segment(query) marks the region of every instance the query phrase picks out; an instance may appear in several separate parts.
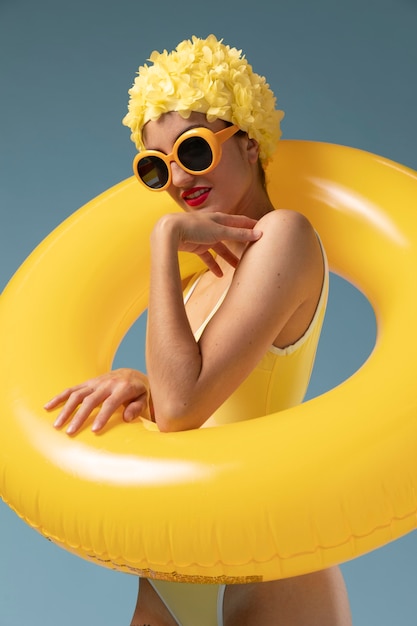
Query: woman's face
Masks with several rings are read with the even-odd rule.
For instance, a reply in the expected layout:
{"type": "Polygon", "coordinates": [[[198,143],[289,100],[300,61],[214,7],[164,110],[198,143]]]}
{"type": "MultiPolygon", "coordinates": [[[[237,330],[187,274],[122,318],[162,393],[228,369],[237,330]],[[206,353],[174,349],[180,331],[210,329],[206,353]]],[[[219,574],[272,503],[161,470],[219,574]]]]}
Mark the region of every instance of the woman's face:
{"type": "MultiPolygon", "coordinates": [[[[219,164],[210,172],[200,175],[187,173],[175,161],[171,161],[172,182],[167,190],[170,196],[186,211],[206,210],[226,212],[232,214],[248,214],[253,206],[261,185],[258,176],[258,147],[255,141],[248,139],[247,135],[239,133],[226,140],[222,145],[222,154],[219,164]]],[[[223,120],[217,120],[212,123],[207,122],[205,115],[200,113],[192,113],[188,119],[183,119],[176,111],[162,115],[158,120],[148,122],[144,129],[143,136],[146,149],[155,149],[167,154],[171,153],[173,145],[180,135],[190,128],[205,127],[215,132],[227,126],[223,120]]]]}

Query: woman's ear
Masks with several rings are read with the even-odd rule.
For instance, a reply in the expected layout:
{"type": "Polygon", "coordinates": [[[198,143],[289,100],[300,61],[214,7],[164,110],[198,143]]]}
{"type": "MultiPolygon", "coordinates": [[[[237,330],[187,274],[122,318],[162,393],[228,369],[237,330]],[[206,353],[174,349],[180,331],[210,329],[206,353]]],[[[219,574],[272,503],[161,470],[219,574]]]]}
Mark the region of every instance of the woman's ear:
{"type": "Polygon", "coordinates": [[[251,163],[257,163],[257,162],[259,158],[259,147],[258,143],[255,139],[247,137],[247,152],[250,164],[251,163]]]}

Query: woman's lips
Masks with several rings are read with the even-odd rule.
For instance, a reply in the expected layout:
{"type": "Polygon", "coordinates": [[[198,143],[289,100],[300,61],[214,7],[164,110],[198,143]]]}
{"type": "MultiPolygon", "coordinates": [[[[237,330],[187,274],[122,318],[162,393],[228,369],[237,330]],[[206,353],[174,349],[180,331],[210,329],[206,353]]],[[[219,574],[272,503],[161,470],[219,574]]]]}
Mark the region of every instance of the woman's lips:
{"type": "Polygon", "coordinates": [[[193,207],[199,206],[205,202],[210,192],[210,188],[206,187],[196,187],[198,188],[193,188],[186,191],[182,193],[182,199],[186,202],[188,206],[193,207]]]}

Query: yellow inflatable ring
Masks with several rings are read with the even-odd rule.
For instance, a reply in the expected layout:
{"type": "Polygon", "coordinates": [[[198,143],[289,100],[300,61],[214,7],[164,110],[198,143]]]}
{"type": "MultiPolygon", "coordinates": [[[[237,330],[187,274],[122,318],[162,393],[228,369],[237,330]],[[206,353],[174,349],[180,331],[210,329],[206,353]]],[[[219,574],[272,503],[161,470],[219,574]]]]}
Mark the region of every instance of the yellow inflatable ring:
{"type": "MultiPolygon", "coordinates": [[[[282,141],[268,172],[274,204],[304,211],[322,236],[332,270],[348,279],[366,294],[375,309],[378,325],[377,345],[366,363],[347,381],[321,396],[288,411],[224,427],[168,434],[157,433],[142,422],[126,426],[117,415],[102,435],[93,435],[88,428],[72,439],[52,428],[53,417],[42,409],[44,402],[63,388],[109,369],[118,345],[128,328],[146,307],[149,269],[148,236],[159,214],[176,209],[165,195],[148,193],[132,177],[105,192],[69,218],[36,249],[12,279],[1,297],[0,494],[25,521],[62,547],[104,566],[157,579],[198,582],[233,582],[271,580],[312,571],[341,562],[371,550],[417,527],[417,396],[415,392],[417,321],[417,173],[381,157],[350,148],[313,142],[282,141]]],[[[184,275],[195,270],[191,256],[184,264],[184,275]]]]}

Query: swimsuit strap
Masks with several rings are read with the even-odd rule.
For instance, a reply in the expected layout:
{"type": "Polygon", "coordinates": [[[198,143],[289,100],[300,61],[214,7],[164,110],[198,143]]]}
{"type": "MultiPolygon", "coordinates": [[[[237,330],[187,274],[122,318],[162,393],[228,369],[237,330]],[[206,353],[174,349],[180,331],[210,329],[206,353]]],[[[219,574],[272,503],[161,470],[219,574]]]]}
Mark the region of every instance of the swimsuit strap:
{"type": "Polygon", "coordinates": [[[184,300],[184,304],[186,304],[194,291],[202,276],[206,271],[207,270],[201,270],[201,271],[194,275],[191,279],[187,284],[184,290],[184,295],[183,293],[184,300]]]}
{"type": "MultiPolygon", "coordinates": [[[[229,287],[227,287],[221,295],[217,302],[211,311],[199,327],[194,334],[196,341],[199,340],[205,328],[209,322],[218,310],[223,302],[228,291],[229,287]]],[[[206,272],[208,270],[203,270],[197,274],[187,286],[184,293],[184,304],[186,304],[194,291],[201,278],[206,272]]]]}

